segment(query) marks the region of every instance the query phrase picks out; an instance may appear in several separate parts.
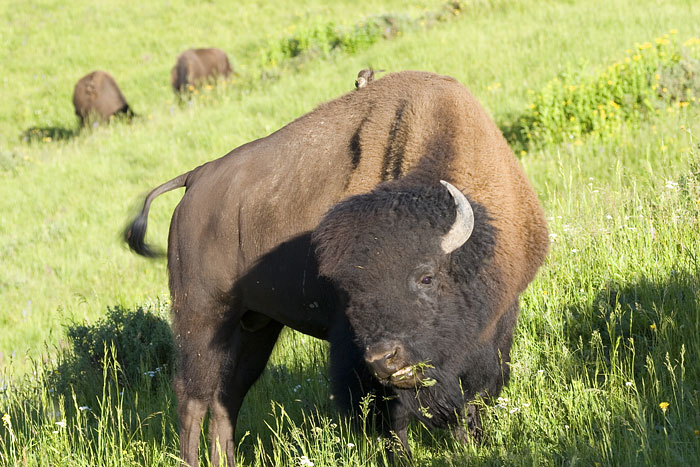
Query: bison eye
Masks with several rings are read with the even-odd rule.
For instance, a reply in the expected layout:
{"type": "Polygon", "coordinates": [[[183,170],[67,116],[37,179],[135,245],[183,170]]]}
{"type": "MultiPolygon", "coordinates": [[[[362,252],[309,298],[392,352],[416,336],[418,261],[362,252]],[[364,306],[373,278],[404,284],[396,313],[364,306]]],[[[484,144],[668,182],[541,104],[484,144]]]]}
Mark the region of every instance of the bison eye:
{"type": "Polygon", "coordinates": [[[431,285],[433,281],[433,276],[429,275],[425,275],[427,276],[423,276],[420,282],[424,285],[431,285]]]}

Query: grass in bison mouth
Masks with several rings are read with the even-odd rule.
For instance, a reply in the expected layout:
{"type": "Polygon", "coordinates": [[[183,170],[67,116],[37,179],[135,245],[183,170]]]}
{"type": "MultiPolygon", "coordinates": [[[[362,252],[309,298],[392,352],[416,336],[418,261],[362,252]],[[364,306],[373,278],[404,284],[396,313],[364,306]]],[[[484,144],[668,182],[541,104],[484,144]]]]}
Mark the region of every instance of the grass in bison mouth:
{"type": "Polygon", "coordinates": [[[385,382],[399,388],[415,388],[423,386],[427,387],[436,384],[436,380],[425,376],[424,371],[428,368],[432,368],[433,366],[427,363],[417,363],[419,364],[408,365],[394,372],[385,382]]]}

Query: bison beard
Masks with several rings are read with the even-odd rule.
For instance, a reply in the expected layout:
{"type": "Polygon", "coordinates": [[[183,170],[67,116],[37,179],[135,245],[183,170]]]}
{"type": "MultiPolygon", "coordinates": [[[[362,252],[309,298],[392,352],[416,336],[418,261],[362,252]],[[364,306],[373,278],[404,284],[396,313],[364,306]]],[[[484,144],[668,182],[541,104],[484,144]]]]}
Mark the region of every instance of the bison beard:
{"type": "MultiPolygon", "coordinates": [[[[431,427],[455,426],[465,414],[465,405],[479,394],[496,396],[507,379],[510,344],[518,308],[500,318],[498,338],[483,341],[479,338],[492,320],[494,288],[498,286],[498,278],[490,275],[489,265],[495,245],[495,230],[484,207],[471,201],[474,218],[474,229],[468,241],[451,253],[445,255],[439,241],[455,221],[455,206],[449,193],[441,186],[402,187],[400,182],[390,182],[369,194],[352,197],[331,209],[313,234],[321,273],[336,283],[344,305],[330,333],[333,390],[339,405],[354,409],[367,392],[376,392],[379,408],[384,413],[383,428],[395,431],[406,447],[406,428],[412,416],[431,427]],[[387,380],[379,385],[365,361],[367,349],[387,341],[401,343],[407,365],[425,364],[415,370],[421,377],[405,387],[398,387],[387,380]],[[415,287],[415,276],[432,276],[431,284],[415,287]]],[[[472,426],[471,435],[478,436],[477,426],[472,426]]]]}

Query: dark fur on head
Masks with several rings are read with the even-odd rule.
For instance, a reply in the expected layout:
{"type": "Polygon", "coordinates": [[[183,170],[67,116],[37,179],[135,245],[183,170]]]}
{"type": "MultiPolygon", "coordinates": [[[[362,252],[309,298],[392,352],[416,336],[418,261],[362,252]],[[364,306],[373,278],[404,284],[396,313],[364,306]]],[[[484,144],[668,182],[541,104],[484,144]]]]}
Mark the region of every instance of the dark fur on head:
{"type": "MultiPolygon", "coordinates": [[[[313,234],[321,273],[334,281],[346,301],[344,311],[347,321],[336,319],[338,328],[331,332],[331,360],[335,394],[350,390],[376,390],[377,385],[364,365],[363,349],[380,341],[395,340],[404,345],[412,364],[428,363],[423,375],[437,381],[431,386],[418,384],[416,388],[406,390],[384,385],[383,395],[397,396],[387,407],[393,417],[413,415],[428,425],[442,427],[455,423],[466,402],[483,393],[497,394],[504,382],[499,350],[505,362],[510,348],[497,348],[498,339],[482,342],[478,337],[492,319],[494,289],[498,287],[497,278],[491,276],[489,266],[495,245],[496,232],[484,207],[470,200],[475,220],[473,233],[467,242],[448,256],[440,249],[440,238],[450,229],[455,218],[455,201],[441,185],[397,188],[397,183],[388,183],[370,193],[349,198],[330,210],[313,234]],[[416,280],[425,270],[433,277],[432,289],[426,291],[416,288],[416,280]]],[[[356,404],[363,394],[338,396],[340,402],[356,404]]],[[[510,344],[511,326],[498,330],[508,334],[506,341],[510,344]]]]}

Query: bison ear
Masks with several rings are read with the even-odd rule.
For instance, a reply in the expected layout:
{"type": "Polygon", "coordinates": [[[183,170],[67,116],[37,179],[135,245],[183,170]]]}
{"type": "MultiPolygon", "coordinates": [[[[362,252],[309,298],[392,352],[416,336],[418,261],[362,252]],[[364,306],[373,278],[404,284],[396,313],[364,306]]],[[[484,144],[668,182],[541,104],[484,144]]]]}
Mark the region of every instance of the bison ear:
{"type": "Polygon", "coordinates": [[[446,187],[455,202],[456,208],[456,215],[454,223],[450,229],[441,239],[441,247],[445,254],[449,254],[464,244],[470,238],[474,224],[474,218],[473,211],[469,202],[459,189],[442,179],[440,182],[446,187]]]}

